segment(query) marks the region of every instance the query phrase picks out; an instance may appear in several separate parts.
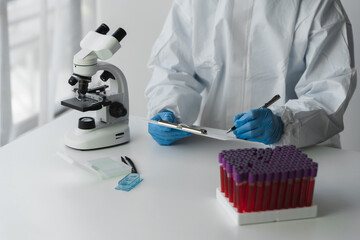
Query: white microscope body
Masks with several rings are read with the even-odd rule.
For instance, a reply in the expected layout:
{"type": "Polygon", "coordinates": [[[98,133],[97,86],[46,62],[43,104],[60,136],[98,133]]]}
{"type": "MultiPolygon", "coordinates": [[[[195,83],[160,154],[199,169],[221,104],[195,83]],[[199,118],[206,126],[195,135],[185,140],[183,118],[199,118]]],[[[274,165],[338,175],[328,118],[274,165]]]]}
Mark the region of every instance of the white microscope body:
{"type": "Polygon", "coordinates": [[[69,84],[73,86],[77,84],[77,88],[73,89],[77,96],[73,98],[62,101],[61,104],[68,107],[84,112],[89,111],[96,111],[96,120],[91,117],[83,117],[79,119],[78,127],[65,135],[65,145],[75,149],[84,150],[98,149],[122,144],[130,141],[129,125],[129,104],[127,83],[124,75],[120,69],[113,65],[99,60],[106,60],[113,56],[121,46],[119,42],[126,36],[126,32],[120,27],[112,36],[105,34],[110,30],[104,23],[94,31],[90,31],[80,43],[82,49],[74,56],[73,63],[73,74],[69,80],[69,84]],[[92,76],[101,70],[105,71],[100,76],[101,80],[110,82],[110,86],[104,85],[90,89],[89,86],[92,76]]]}

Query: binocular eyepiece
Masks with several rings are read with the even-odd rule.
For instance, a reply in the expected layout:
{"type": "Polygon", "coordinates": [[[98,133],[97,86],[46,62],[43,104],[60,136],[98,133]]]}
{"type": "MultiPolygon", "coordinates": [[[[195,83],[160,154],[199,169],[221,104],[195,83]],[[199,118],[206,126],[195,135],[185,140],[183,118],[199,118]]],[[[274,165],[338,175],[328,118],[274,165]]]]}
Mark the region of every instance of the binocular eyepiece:
{"type": "MultiPolygon", "coordinates": [[[[127,34],[125,30],[121,28],[119,28],[111,35],[115,38],[120,42],[127,34]]],[[[110,31],[110,29],[106,24],[102,23],[95,31],[96,32],[105,35],[110,31]]]]}

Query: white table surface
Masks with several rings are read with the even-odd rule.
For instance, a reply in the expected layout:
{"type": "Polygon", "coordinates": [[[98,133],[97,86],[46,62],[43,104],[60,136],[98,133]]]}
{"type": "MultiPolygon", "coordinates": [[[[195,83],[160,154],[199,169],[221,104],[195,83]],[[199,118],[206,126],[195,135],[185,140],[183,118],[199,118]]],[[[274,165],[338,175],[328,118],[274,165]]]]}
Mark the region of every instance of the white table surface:
{"type": "Polygon", "coordinates": [[[50,123],[27,134],[0,149],[0,240],[23,239],[64,239],[68,240],[117,239],[256,239],[294,240],[299,239],[360,239],[360,153],[321,147],[305,149],[307,154],[319,163],[319,171],[315,186],[314,200],[318,206],[318,218],[311,219],[241,226],[235,225],[216,200],[215,191],[219,184],[219,177],[217,155],[221,150],[244,147],[251,147],[232,141],[222,141],[195,136],[180,141],[172,146],[159,146],[147,132],[147,123],[143,119],[134,117],[130,118],[131,142],[117,147],[94,151],[76,151],[63,146],[63,133],[77,124],[77,119],[82,113],[70,112],[50,123]],[[144,180],[130,192],[124,192],[113,189],[117,184],[118,179],[100,180],[94,175],[65,161],[57,155],[58,151],[76,157],[93,159],[108,156],[117,158],[125,155],[132,158],[144,180]]]}

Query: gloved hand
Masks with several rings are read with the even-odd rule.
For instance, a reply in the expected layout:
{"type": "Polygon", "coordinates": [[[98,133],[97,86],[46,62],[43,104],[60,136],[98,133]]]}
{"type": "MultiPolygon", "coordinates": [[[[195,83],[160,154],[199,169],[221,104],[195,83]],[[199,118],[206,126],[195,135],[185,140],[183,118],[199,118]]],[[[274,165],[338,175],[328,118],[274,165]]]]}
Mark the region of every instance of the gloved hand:
{"type": "MultiPolygon", "coordinates": [[[[170,145],[174,142],[178,140],[192,135],[193,134],[187,132],[167,127],[161,126],[155,124],[149,123],[148,127],[148,131],[155,141],[159,143],[161,145],[170,145]]],[[[168,122],[177,123],[175,117],[173,113],[169,111],[164,111],[160,112],[151,119],[156,121],[163,120],[168,122]]]]}
{"type": "Polygon", "coordinates": [[[236,128],[233,132],[237,138],[251,141],[260,142],[266,144],[271,144],[276,142],[280,139],[283,132],[283,124],[280,117],[273,114],[271,110],[267,108],[260,108],[258,109],[253,109],[246,113],[242,113],[235,116],[233,120],[236,128]]]}

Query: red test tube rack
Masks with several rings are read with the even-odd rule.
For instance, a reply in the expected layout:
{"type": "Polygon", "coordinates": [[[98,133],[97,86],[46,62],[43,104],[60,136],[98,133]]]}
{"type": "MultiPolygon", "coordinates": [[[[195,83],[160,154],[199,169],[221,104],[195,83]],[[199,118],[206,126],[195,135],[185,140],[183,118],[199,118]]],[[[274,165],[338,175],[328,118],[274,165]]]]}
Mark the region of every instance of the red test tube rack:
{"type": "Polygon", "coordinates": [[[279,147],[262,149],[251,148],[251,149],[224,150],[219,155],[220,181],[221,186],[217,193],[218,200],[222,202],[224,206],[230,208],[238,223],[247,224],[274,221],[289,220],[316,217],[317,211],[317,206],[313,204],[314,187],[318,169],[318,164],[314,162],[298,149],[294,146],[283,146],[279,147]]]}

